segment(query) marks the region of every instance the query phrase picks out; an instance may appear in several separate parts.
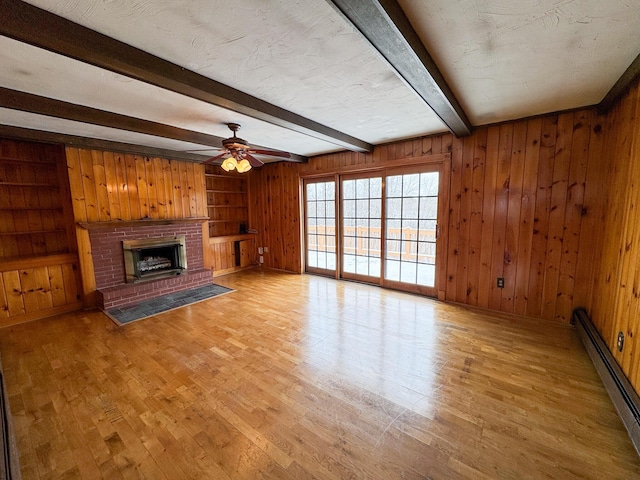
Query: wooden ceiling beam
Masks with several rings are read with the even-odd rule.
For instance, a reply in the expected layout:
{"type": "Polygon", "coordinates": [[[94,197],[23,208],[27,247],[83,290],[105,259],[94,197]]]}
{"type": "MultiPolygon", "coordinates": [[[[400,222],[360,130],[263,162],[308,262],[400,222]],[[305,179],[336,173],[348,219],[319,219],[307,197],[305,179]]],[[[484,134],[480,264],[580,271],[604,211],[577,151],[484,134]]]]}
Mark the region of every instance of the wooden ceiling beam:
{"type": "Polygon", "coordinates": [[[97,109],[11,89],[0,87],[0,107],[12,109],[107,127],[198,144],[218,148],[222,147],[222,137],[215,136],[171,126],[155,122],[97,109]]]}
{"type": "Polygon", "coordinates": [[[56,144],[61,144],[66,146],[134,154],[143,156],[190,161],[198,163],[202,163],[210,158],[210,156],[201,155],[153,147],[132,144],[101,139],[77,136],[66,134],[6,125],[0,125],[0,137],[20,140],[56,144]]]}
{"type": "MultiPolygon", "coordinates": [[[[223,138],[159,123],[62,101],[15,90],[0,87],[0,107],[85,123],[175,140],[221,149],[223,138]]],[[[307,162],[307,157],[291,153],[291,157],[272,157],[281,160],[300,162],[307,162]]],[[[267,147],[251,146],[260,149],[267,149],[267,147]]]]}
{"type": "Polygon", "coordinates": [[[3,18],[0,24],[0,33],[10,38],[90,64],[181,94],[285,128],[337,145],[343,148],[360,152],[373,152],[373,145],[220,83],[83,26],[19,0],[0,0],[0,8],[3,18]]]}
{"type": "Polygon", "coordinates": [[[433,60],[396,0],[327,0],[334,8],[353,24],[390,65],[400,78],[405,82],[419,95],[454,134],[459,137],[469,135],[472,129],[471,124],[464,111],[433,60]]]}

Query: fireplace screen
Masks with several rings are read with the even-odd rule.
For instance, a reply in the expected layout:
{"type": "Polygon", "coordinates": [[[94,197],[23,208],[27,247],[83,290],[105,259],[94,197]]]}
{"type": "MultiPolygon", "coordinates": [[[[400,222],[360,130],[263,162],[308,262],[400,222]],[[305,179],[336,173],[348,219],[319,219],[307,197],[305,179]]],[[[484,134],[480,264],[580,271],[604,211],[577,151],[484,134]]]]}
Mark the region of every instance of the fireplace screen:
{"type": "Polygon", "coordinates": [[[137,240],[123,240],[123,249],[126,278],[126,282],[130,283],[147,280],[154,280],[159,278],[181,274],[187,268],[185,241],[185,236],[179,236],[137,240]]]}

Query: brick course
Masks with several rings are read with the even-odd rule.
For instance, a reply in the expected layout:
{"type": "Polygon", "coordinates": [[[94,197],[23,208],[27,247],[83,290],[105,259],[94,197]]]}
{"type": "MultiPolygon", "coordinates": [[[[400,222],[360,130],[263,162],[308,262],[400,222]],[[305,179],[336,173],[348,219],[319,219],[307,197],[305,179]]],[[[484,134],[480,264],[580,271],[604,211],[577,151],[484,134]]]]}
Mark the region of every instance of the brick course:
{"type": "Polygon", "coordinates": [[[94,228],[90,229],[90,237],[99,307],[105,310],[117,307],[123,307],[166,294],[210,284],[212,280],[212,273],[204,267],[204,259],[202,241],[202,230],[200,224],[187,222],[183,223],[176,222],[169,225],[152,225],[94,228]],[[187,271],[180,275],[138,283],[126,283],[122,244],[123,240],[151,239],[185,234],[185,242],[187,261],[187,271]]]}

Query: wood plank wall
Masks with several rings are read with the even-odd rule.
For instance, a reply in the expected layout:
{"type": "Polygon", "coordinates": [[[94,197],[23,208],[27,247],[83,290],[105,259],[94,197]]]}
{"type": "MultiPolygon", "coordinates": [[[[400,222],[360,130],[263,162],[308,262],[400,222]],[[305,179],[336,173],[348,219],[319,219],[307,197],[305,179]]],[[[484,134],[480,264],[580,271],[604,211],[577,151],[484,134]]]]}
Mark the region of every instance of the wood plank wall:
{"type": "Polygon", "coordinates": [[[204,174],[204,167],[197,163],[71,147],[67,147],[66,152],[75,221],[88,223],[150,219],[175,219],[201,217],[207,216],[207,209],[204,174]]]}
{"type": "MultiPolygon", "coordinates": [[[[205,185],[204,166],[191,162],[71,147],[66,147],[66,155],[74,218],[76,223],[90,223],[152,219],[181,219],[207,216],[207,201],[205,185]]],[[[78,226],[76,230],[79,248],[85,303],[90,306],[94,305],[96,286],[88,230],[78,226]]],[[[205,223],[203,227],[203,247],[208,236],[205,223]]]]}
{"type": "Polygon", "coordinates": [[[264,246],[268,247],[269,251],[263,255],[265,267],[299,273],[302,272],[301,232],[300,228],[301,214],[300,209],[299,168],[297,164],[281,162],[263,166],[259,169],[254,169],[247,175],[249,195],[249,228],[259,231],[257,238],[257,247],[264,246]]]}
{"type": "Polygon", "coordinates": [[[449,217],[444,234],[448,235],[448,250],[441,257],[446,269],[445,297],[449,301],[568,323],[574,306],[590,306],[595,253],[600,241],[593,233],[601,225],[603,189],[602,179],[606,172],[606,163],[602,156],[606,118],[598,116],[594,109],[583,109],[478,128],[470,137],[457,139],[449,133],[377,147],[372,154],[340,153],[315,157],[307,164],[282,163],[267,165],[249,175],[250,227],[259,230],[258,244],[269,247],[270,253],[265,255],[265,266],[297,272],[302,270],[301,220],[299,183],[302,175],[334,173],[407,163],[412,159],[427,161],[430,156],[451,152],[451,175],[449,189],[449,217]],[[496,277],[505,277],[505,289],[496,288],[496,277]]]}
{"type": "Polygon", "coordinates": [[[601,177],[609,179],[609,194],[601,198],[606,204],[604,223],[592,231],[592,237],[600,236],[604,238],[602,249],[595,258],[600,258],[599,267],[594,280],[594,296],[593,307],[589,313],[611,351],[636,390],[640,392],[640,257],[640,165],[640,91],[637,84],[610,113],[608,117],[607,140],[604,152],[609,167],[608,174],[601,177]],[[617,340],[619,331],[623,333],[624,343],[622,351],[617,350],[617,340]]]}
{"type": "Polygon", "coordinates": [[[28,321],[82,308],[82,302],[79,296],[80,280],[78,260],[63,146],[47,144],[0,139],[0,327],[28,321]]]}
{"type": "Polygon", "coordinates": [[[78,258],[76,253],[37,257],[29,257],[6,262],[0,262],[0,327],[8,326],[54,315],[81,309],[83,305],[79,293],[80,281],[77,268],[78,258]]]}
{"type": "Polygon", "coordinates": [[[599,188],[590,188],[602,179],[602,158],[589,152],[600,152],[604,138],[601,119],[590,109],[569,112],[479,128],[471,137],[454,140],[452,155],[452,176],[450,192],[449,250],[447,254],[447,300],[509,313],[568,322],[573,308],[590,303],[588,280],[593,278],[593,249],[598,245],[589,228],[602,216],[602,203],[599,199],[599,188]],[[505,282],[503,290],[496,287],[496,277],[503,277],[505,282]]]}

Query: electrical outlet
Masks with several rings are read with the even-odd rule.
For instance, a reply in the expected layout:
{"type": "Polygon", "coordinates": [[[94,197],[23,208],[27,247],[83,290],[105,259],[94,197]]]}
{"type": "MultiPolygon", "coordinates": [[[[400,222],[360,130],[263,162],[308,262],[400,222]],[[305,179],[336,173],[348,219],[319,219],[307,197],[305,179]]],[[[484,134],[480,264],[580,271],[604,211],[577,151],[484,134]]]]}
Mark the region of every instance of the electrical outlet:
{"type": "Polygon", "coordinates": [[[264,253],[269,253],[269,249],[268,247],[264,247],[264,253]]]}
{"type": "Polygon", "coordinates": [[[264,258],[265,257],[261,256],[259,258],[259,263],[262,264],[264,263],[264,258]]]}
{"type": "Polygon", "coordinates": [[[497,280],[497,288],[504,288],[504,278],[502,277],[498,277],[497,280]]]}
{"type": "Polygon", "coordinates": [[[624,345],[624,334],[621,330],[618,334],[617,343],[617,348],[619,352],[622,352],[624,345]]]}
{"type": "Polygon", "coordinates": [[[261,256],[263,253],[263,247],[258,247],[258,252],[261,256]]]}

